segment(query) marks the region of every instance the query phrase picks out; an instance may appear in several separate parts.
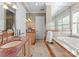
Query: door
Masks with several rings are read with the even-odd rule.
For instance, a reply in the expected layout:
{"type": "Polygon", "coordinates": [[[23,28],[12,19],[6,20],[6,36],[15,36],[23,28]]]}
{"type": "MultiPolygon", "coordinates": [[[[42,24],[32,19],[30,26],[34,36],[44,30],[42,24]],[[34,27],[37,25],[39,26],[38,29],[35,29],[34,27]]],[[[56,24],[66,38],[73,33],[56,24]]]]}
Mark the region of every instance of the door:
{"type": "Polygon", "coordinates": [[[36,28],[36,39],[44,39],[45,33],[45,17],[43,16],[36,16],[35,22],[36,28]]]}

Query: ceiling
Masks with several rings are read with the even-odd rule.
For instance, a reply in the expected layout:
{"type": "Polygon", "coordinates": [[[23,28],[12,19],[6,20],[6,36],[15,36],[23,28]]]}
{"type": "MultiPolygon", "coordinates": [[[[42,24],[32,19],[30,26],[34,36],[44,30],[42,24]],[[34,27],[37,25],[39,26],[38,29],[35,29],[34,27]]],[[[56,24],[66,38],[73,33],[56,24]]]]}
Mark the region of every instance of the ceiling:
{"type": "MultiPolygon", "coordinates": [[[[51,5],[52,9],[52,13],[51,11],[52,16],[54,16],[58,14],[64,10],[68,7],[73,5],[74,4],[78,2],[23,2],[24,7],[31,13],[46,13],[46,7],[47,5],[51,5]]],[[[0,3],[1,5],[3,4],[1,3],[0,3]]]]}
{"type": "Polygon", "coordinates": [[[73,5],[75,2],[24,2],[23,4],[26,6],[24,7],[28,9],[31,14],[31,12],[34,13],[32,12],[37,13],[46,13],[46,7],[47,5],[51,5],[52,7],[52,16],[54,16],[58,14],[64,10],[68,7],[73,5]]]}
{"type": "Polygon", "coordinates": [[[24,2],[25,7],[30,11],[28,12],[35,13],[45,13],[45,9],[46,7],[45,3],[41,2],[24,2]]]}
{"type": "Polygon", "coordinates": [[[56,2],[51,4],[52,6],[52,16],[55,16],[69,7],[76,3],[77,2],[56,2]]]}

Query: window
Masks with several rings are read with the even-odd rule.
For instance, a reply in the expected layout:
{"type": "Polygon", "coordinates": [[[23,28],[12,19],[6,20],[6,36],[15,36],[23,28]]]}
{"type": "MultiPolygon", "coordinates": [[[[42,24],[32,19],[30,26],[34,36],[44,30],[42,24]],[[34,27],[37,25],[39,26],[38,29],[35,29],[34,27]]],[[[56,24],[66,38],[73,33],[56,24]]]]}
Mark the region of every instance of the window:
{"type": "Polygon", "coordinates": [[[52,29],[55,30],[55,22],[53,22],[52,25],[52,29]]]}
{"type": "Polygon", "coordinates": [[[69,30],[70,29],[69,24],[69,20],[70,22],[69,16],[67,16],[63,18],[63,30],[69,30]]]}
{"type": "Polygon", "coordinates": [[[77,12],[73,14],[73,17],[72,20],[73,18],[72,23],[72,34],[78,34],[79,32],[79,12],[77,12]]]}
{"type": "Polygon", "coordinates": [[[49,28],[53,30],[55,30],[55,21],[52,22],[52,20],[48,25],[49,28]]]}
{"type": "Polygon", "coordinates": [[[58,25],[57,23],[58,29],[58,30],[62,30],[62,20],[60,20],[62,19],[58,20],[58,25]]]}
{"type": "Polygon", "coordinates": [[[70,28],[69,22],[70,22],[69,16],[65,16],[67,17],[62,18],[64,19],[58,20],[58,24],[57,27],[58,25],[58,30],[69,30],[70,28]]]}
{"type": "Polygon", "coordinates": [[[69,16],[67,16],[63,18],[63,24],[67,24],[65,25],[69,24],[69,16]]]}

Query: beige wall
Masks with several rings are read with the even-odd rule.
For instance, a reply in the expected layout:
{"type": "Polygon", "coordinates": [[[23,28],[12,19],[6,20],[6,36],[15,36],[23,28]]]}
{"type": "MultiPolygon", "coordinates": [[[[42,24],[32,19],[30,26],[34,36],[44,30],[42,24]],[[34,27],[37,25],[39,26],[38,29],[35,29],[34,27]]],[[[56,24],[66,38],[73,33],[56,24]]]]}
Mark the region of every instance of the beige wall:
{"type": "Polygon", "coordinates": [[[46,8],[46,30],[51,30],[51,27],[52,27],[50,23],[52,22],[52,13],[51,13],[51,5],[47,5],[47,8],[46,8]],[[50,26],[51,26],[51,27],[50,26]]]}
{"type": "MultiPolygon", "coordinates": [[[[30,18],[32,21],[33,22],[28,25],[29,26],[33,27],[34,25],[35,28],[35,17],[38,16],[45,16],[45,20],[46,18],[46,13],[30,13],[30,18]],[[31,25],[32,23],[33,25],[33,26],[31,25]]],[[[26,17],[28,18],[29,17],[29,13],[25,13],[28,15],[26,17]]],[[[46,22],[45,21],[45,23],[46,23],[46,22]]]]}
{"type": "Polygon", "coordinates": [[[3,9],[1,5],[0,7],[0,29],[1,31],[5,30],[5,13],[4,15],[5,12],[4,7],[3,9]]]}
{"type": "MultiPolygon", "coordinates": [[[[20,2],[17,3],[18,8],[16,10],[16,15],[15,19],[16,21],[16,28],[15,32],[16,30],[19,31],[20,29],[21,35],[24,35],[25,37],[26,33],[26,19],[25,21],[26,17],[26,12],[27,12],[24,8],[20,2]]],[[[17,32],[16,31],[16,33],[17,33],[17,32]]]]}

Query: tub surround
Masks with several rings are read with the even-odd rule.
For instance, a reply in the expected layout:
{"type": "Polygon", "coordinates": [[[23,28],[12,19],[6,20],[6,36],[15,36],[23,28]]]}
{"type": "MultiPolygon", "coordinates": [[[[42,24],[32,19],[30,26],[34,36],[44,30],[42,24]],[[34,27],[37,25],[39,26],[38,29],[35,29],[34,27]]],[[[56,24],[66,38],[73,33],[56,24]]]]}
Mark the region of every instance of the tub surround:
{"type": "Polygon", "coordinates": [[[79,48],[78,42],[79,42],[78,38],[70,37],[57,37],[57,39],[55,39],[56,42],[60,44],[60,45],[66,49],[75,56],[79,56],[79,50],[78,46],[79,48]],[[75,44],[75,42],[76,42],[76,43],[75,44]]]}

